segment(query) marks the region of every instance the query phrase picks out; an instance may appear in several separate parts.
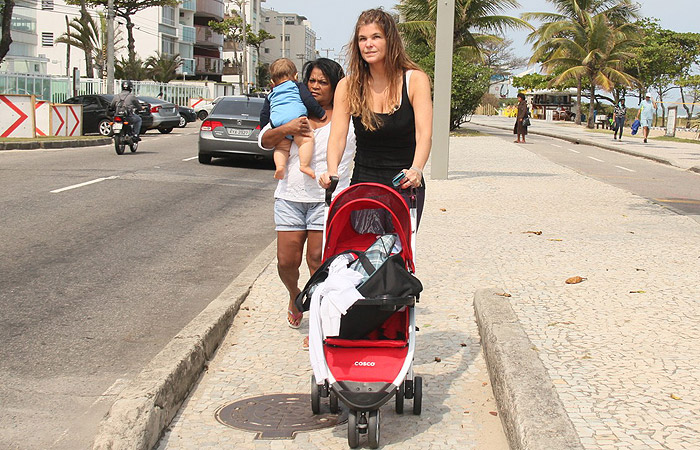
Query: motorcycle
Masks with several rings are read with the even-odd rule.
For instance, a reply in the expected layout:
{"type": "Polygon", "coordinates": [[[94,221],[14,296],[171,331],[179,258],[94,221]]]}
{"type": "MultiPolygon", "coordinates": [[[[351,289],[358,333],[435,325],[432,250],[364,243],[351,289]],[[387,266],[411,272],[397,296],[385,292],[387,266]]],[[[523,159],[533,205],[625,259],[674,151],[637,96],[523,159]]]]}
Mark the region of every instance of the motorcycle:
{"type": "Polygon", "coordinates": [[[121,155],[124,153],[126,145],[128,145],[132,153],[137,151],[138,145],[138,140],[133,135],[133,131],[132,126],[127,116],[115,114],[112,124],[112,129],[115,148],[117,154],[121,155]]]}

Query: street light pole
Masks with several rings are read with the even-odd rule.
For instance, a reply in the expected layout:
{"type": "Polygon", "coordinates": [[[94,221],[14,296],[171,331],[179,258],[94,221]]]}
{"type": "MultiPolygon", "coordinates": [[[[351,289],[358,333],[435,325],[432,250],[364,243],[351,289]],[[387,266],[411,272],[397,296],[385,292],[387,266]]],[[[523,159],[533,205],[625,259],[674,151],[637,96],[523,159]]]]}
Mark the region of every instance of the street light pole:
{"type": "Polygon", "coordinates": [[[447,179],[448,175],[449,151],[449,138],[452,68],[453,38],[454,22],[455,0],[439,0],[438,4],[436,30],[437,28],[436,41],[434,92],[433,125],[431,163],[431,179],[447,179]]]}
{"type": "Polygon", "coordinates": [[[107,94],[114,94],[114,15],[114,0],[108,0],[107,24],[107,44],[106,42],[107,52],[106,62],[107,68],[107,94]]]}
{"type": "Polygon", "coordinates": [[[245,92],[242,94],[248,94],[249,90],[248,83],[248,63],[247,52],[247,24],[246,17],[245,8],[247,1],[245,0],[240,0],[237,2],[240,8],[243,25],[242,27],[243,47],[243,83],[245,92]]]}

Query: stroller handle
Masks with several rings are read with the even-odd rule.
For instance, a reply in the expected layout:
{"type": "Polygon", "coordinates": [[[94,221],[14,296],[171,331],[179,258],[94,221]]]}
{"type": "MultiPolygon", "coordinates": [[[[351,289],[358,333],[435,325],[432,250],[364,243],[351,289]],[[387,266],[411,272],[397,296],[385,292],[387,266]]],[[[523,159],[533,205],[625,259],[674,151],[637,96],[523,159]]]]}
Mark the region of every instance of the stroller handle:
{"type": "Polygon", "coordinates": [[[331,176],[330,179],[330,185],[326,190],[325,201],[328,206],[330,206],[333,192],[334,192],[338,184],[339,180],[340,179],[336,176],[331,176]]]}

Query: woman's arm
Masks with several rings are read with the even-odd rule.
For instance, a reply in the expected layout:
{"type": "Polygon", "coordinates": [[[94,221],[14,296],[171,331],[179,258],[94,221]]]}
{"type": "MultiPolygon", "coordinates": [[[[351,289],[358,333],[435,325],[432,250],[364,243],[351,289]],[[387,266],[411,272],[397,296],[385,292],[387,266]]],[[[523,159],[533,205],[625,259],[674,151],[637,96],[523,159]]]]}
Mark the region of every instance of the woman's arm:
{"type": "Polygon", "coordinates": [[[347,78],[344,78],[338,83],[334,97],[334,102],[333,113],[331,121],[331,130],[327,150],[327,171],[319,177],[319,183],[324,189],[330,187],[330,176],[338,176],[338,166],[341,160],[346,144],[349,127],[350,116],[349,112],[347,96],[347,78]]]}
{"type": "Polygon", "coordinates": [[[430,80],[426,74],[419,70],[414,70],[411,75],[409,87],[409,98],[414,111],[416,142],[416,147],[412,167],[406,171],[406,177],[413,187],[420,186],[423,170],[430,154],[432,143],[432,126],[433,106],[431,96],[430,80]]]}
{"type": "Polygon", "coordinates": [[[305,117],[300,117],[280,126],[267,130],[264,134],[261,140],[262,147],[266,149],[272,149],[284,139],[286,135],[313,137],[313,134],[307,118],[305,117]]]}

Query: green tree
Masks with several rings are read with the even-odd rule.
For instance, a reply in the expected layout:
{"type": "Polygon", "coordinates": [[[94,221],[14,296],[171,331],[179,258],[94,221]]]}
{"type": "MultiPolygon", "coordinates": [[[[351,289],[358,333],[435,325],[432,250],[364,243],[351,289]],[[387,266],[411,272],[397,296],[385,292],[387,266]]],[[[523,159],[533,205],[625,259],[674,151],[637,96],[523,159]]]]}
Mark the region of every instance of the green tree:
{"type": "MultiPolygon", "coordinates": [[[[602,54],[597,52],[606,47],[611,50],[610,44],[594,40],[610,36],[614,36],[619,39],[618,33],[625,32],[624,47],[634,44],[625,42],[634,37],[634,30],[625,28],[630,21],[638,16],[640,6],[630,0],[548,0],[555,8],[556,12],[552,13],[535,12],[522,14],[523,19],[541,21],[542,25],[527,37],[527,42],[533,43],[533,55],[530,60],[531,64],[544,62],[555,58],[559,61],[555,64],[548,64],[548,73],[567,73],[563,78],[559,76],[554,78],[553,83],[557,83],[574,78],[577,89],[577,104],[580,110],[583,85],[586,80],[592,87],[596,80],[585,79],[589,70],[570,70],[574,67],[583,67],[583,59],[587,57],[588,68],[595,68],[594,60],[600,61],[602,54]],[[578,39],[574,52],[569,60],[563,59],[565,55],[560,47],[566,46],[566,40],[574,44],[573,39],[578,39]],[[597,27],[594,35],[592,18],[599,16],[597,27]],[[612,29],[607,32],[599,27],[604,22],[612,29]],[[583,53],[587,47],[591,53],[583,53]],[[577,65],[575,58],[580,58],[577,65]],[[611,32],[615,28],[617,32],[611,32]]],[[[595,89],[591,89],[591,108],[595,103],[595,89]]],[[[581,124],[581,111],[576,116],[576,123],[581,124]]],[[[613,59],[610,64],[616,64],[613,59]]],[[[616,80],[621,77],[613,76],[616,80]]],[[[589,121],[593,119],[589,114],[589,121]]]]}
{"type": "MultiPolygon", "coordinates": [[[[100,77],[106,76],[106,63],[107,41],[107,23],[105,13],[98,13],[99,22],[100,26],[98,46],[93,51],[94,65],[100,77]]],[[[120,51],[125,48],[123,41],[123,33],[121,29],[117,28],[114,33],[114,47],[115,53],[120,51]]]]}
{"type": "Polygon", "coordinates": [[[148,72],[142,59],[136,56],[133,61],[122,57],[115,62],[115,71],[114,75],[116,79],[143,80],[148,79],[148,72]]]}
{"type": "Polygon", "coordinates": [[[513,86],[519,89],[528,90],[543,90],[548,88],[550,84],[554,77],[553,75],[544,75],[536,73],[528,74],[521,77],[513,77],[512,82],[513,86]]]}
{"type": "Polygon", "coordinates": [[[63,43],[77,48],[83,51],[85,55],[86,72],[86,76],[90,78],[94,77],[94,54],[95,50],[100,48],[100,43],[98,26],[95,20],[92,16],[88,15],[86,19],[75,17],[69,23],[69,30],[56,39],[56,43],[63,43]]]}
{"type": "MultiPolygon", "coordinates": [[[[451,101],[450,116],[450,130],[455,130],[463,123],[467,121],[468,116],[472,114],[489,88],[490,77],[492,73],[490,69],[481,65],[473,64],[458,53],[453,56],[451,101]]],[[[434,77],[434,65],[435,55],[431,51],[415,62],[432,78],[434,77]]]]}
{"type": "MultiPolygon", "coordinates": [[[[153,7],[172,6],[178,6],[179,0],[114,0],[114,8],[116,16],[124,19],[126,23],[127,37],[127,41],[128,59],[132,65],[136,59],[135,42],[133,32],[134,24],[132,20],[134,14],[142,10],[153,7]]],[[[107,7],[108,0],[66,0],[67,4],[78,5],[84,2],[94,7],[107,7]]]]}
{"type": "Polygon", "coordinates": [[[171,55],[159,52],[156,52],[156,55],[148,57],[145,62],[146,71],[148,75],[152,80],[163,83],[166,83],[178,77],[176,71],[183,63],[183,61],[179,54],[171,55]]]}
{"type": "Polygon", "coordinates": [[[700,75],[691,75],[680,79],[678,83],[681,95],[681,100],[683,103],[682,107],[686,110],[687,118],[686,127],[690,128],[696,102],[700,102],[700,75]],[[687,99],[690,103],[690,107],[688,107],[687,99]]]}
{"type": "Polygon", "coordinates": [[[656,19],[642,19],[637,24],[643,31],[644,36],[640,46],[636,50],[634,59],[629,61],[627,65],[628,71],[636,76],[640,81],[639,98],[643,98],[644,92],[648,90],[654,90],[658,103],[662,108],[662,123],[665,123],[665,109],[662,104],[668,92],[678,87],[678,81],[690,75],[693,65],[700,63],[700,33],[680,33],[670,30],[662,29],[656,19]]]}
{"type": "Polygon", "coordinates": [[[2,31],[0,39],[0,62],[1,64],[9,50],[12,41],[11,34],[11,22],[13,9],[15,4],[14,0],[2,0],[2,4],[0,6],[0,13],[1,22],[0,22],[2,31]]]}
{"type": "MultiPolygon", "coordinates": [[[[506,9],[519,7],[517,0],[455,0],[455,14],[453,39],[454,53],[467,60],[474,62],[484,60],[485,55],[484,50],[488,43],[492,45],[503,41],[502,35],[511,29],[533,28],[522,19],[499,14],[506,9]]],[[[438,0],[405,0],[396,6],[404,20],[399,27],[406,40],[414,44],[419,44],[427,45],[433,52],[435,49],[435,38],[438,0]]]]}

